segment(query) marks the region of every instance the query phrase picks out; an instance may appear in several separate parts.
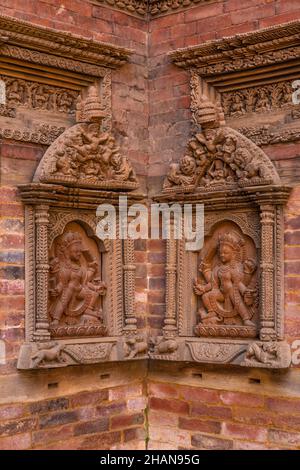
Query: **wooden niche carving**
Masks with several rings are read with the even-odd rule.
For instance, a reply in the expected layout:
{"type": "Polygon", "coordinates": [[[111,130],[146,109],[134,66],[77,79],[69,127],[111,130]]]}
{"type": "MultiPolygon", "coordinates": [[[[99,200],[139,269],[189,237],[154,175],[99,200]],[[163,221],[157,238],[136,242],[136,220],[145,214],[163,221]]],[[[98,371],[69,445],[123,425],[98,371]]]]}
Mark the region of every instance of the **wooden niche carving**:
{"type": "Polygon", "coordinates": [[[289,345],[283,340],[283,206],[291,190],[282,185],[273,164],[261,149],[237,131],[225,126],[220,107],[215,105],[202,95],[193,111],[197,129],[188,143],[186,152],[178,164],[172,164],[164,182],[163,191],[156,199],[160,202],[175,201],[182,206],[186,203],[192,204],[195,212],[195,204],[204,204],[204,244],[198,251],[186,251],[184,239],[178,240],[172,239],[167,241],[167,280],[166,315],[162,336],[153,341],[151,357],[162,359],[192,361],[203,363],[227,363],[258,367],[283,368],[290,366],[291,355],[289,345]]]}
{"type": "Polygon", "coordinates": [[[119,194],[128,194],[129,203],[143,199],[141,194],[127,192],[138,188],[138,182],[132,165],[123,154],[111,132],[102,126],[106,116],[96,87],[93,83],[77,102],[76,117],[77,123],[63,132],[46,151],[34,175],[33,182],[19,187],[25,207],[26,265],[26,342],[22,345],[18,362],[18,369],[58,367],[76,364],[85,364],[145,357],[147,347],[137,333],[137,322],[134,309],[134,248],[132,240],[122,240],[119,236],[119,227],[116,223],[116,238],[101,240],[96,236],[98,220],[97,208],[101,203],[114,205],[118,221],[119,194]]]}

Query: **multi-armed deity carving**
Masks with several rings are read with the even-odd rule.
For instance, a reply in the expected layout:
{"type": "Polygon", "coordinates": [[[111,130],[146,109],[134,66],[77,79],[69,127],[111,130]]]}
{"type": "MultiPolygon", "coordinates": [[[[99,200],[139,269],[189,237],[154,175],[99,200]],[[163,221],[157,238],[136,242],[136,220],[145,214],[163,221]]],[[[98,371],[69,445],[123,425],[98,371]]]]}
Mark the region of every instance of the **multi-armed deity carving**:
{"type": "Polygon", "coordinates": [[[128,159],[124,156],[113,135],[109,132],[102,132],[101,122],[105,115],[101,107],[96,86],[91,86],[86,100],[79,99],[77,106],[77,124],[63,133],[48,150],[44,156],[43,163],[37,170],[36,177],[42,182],[61,183],[89,187],[125,189],[134,189],[138,186],[135,172],[128,159]]]}
{"type": "Polygon", "coordinates": [[[200,321],[195,328],[195,334],[201,336],[232,336],[255,337],[257,333],[256,325],[258,305],[257,261],[248,255],[250,244],[245,238],[233,230],[229,232],[219,233],[217,239],[214,235],[207,245],[204,259],[200,263],[199,270],[201,278],[194,281],[194,293],[201,298],[201,306],[198,312],[200,321]]]}
{"type": "Polygon", "coordinates": [[[192,191],[197,188],[213,191],[219,188],[232,188],[245,186],[262,185],[279,182],[279,178],[272,164],[261,150],[254,144],[235,130],[222,125],[216,107],[205,98],[194,114],[196,122],[202,128],[188,143],[187,151],[178,164],[172,163],[164,184],[164,191],[192,191]]]}
{"type": "Polygon", "coordinates": [[[91,335],[101,336],[107,334],[107,329],[103,323],[102,304],[101,297],[105,295],[107,287],[101,278],[100,266],[89,249],[83,245],[82,237],[78,232],[72,231],[68,231],[62,235],[61,239],[55,244],[54,251],[54,255],[50,261],[49,284],[49,311],[50,329],[53,336],[77,336],[91,335]]]}

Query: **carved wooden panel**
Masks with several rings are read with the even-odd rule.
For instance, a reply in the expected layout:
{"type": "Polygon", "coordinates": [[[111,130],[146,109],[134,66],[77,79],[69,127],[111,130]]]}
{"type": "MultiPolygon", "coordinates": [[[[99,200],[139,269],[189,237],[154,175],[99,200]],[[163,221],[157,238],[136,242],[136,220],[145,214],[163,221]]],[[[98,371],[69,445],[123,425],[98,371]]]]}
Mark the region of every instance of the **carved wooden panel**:
{"type": "Polygon", "coordinates": [[[198,127],[188,142],[186,152],[178,164],[172,164],[165,180],[162,193],[157,198],[158,202],[177,201],[181,206],[185,203],[204,204],[204,246],[197,251],[186,251],[185,240],[169,240],[167,252],[167,285],[165,321],[161,339],[154,341],[150,356],[161,359],[164,351],[166,359],[214,363],[231,363],[246,366],[281,368],[289,367],[291,356],[288,344],[284,341],[283,324],[282,287],[283,233],[282,216],[283,206],[289,194],[289,188],[283,187],[274,166],[262,150],[238,132],[225,125],[222,110],[203,96],[196,96],[192,102],[194,120],[198,127]],[[176,295],[176,307],[173,300],[176,295]]]}

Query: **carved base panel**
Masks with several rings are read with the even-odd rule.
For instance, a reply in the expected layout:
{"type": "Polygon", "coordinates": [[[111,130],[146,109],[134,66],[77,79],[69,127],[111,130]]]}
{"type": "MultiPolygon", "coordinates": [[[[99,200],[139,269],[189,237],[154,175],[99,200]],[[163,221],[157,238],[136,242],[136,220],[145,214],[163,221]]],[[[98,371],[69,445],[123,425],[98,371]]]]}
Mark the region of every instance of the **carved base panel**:
{"type": "Polygon", "coordinates": [[[82,364],[92,364],[104,362],[144,359],[148,357],[144,353],[140,352],[133,355],[128,355],[128,348],[126,343],[123,338],[106,337],[104,340],[95,339],[90,339],[86,341],[75,339],[71,340],[52,340],[48,342],[34,342],[24,343],[21,347],[18,361],[17,368],[23,370],[27,369],[56,368],[82,364]]]}
{"type": "Polygon", "coordinates": [[[172,353],[160,354],[156,351],[150,352],[150,358],[158,360],[186,361],[200,363],[223,364],[229,364],[250,367],[258,367],[280,369],[289,368],[291,361],[291,353],[289,344],[283,341],[277,342],[267,342],[227,339],[202,339],[189,337],[187,338],[176,338],[177,346],[177,350],[172,353]]]}

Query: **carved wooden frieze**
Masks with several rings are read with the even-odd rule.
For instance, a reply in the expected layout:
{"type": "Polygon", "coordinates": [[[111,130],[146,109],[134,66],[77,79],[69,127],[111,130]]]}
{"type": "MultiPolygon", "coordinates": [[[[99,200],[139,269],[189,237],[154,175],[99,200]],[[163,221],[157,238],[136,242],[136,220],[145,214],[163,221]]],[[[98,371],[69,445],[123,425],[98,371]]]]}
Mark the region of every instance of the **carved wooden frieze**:
{"type": "Polygon", "coordinates": [[[237,131],[225,125],[222,109],[202,95],[192,101],[194,122],[197,127],[192,138],[188,142],[186,151],[178,164],[172,164],[164,182],[162,193],[156,199],[162,202],[175,201],[182,206],[186,203],[204,204],[204,240],[202,248],[187,252],[185,239],[168,240],[166,273],[167,283],[165,322],[161,339],[152,341],[151,357],[156,358],[164,356],[169,359],[213,363],[229,363],[255,367],[285,368],[289,366],[291,358],[289,346],[284,340],[283,323],[283,254],[283,206],[288,197],[290,189],[283,186],[271,161],[255,144],[237,131]]]}

